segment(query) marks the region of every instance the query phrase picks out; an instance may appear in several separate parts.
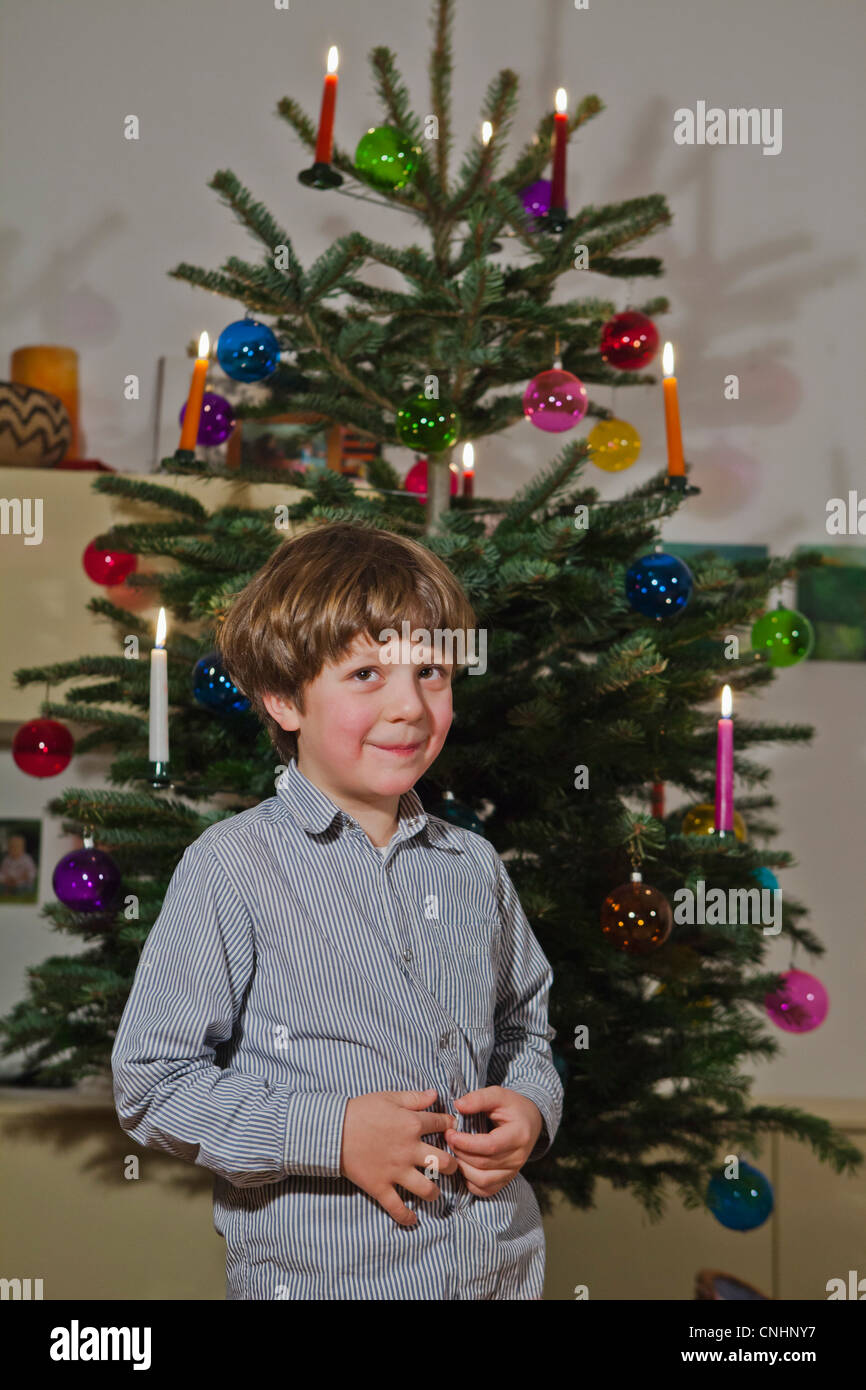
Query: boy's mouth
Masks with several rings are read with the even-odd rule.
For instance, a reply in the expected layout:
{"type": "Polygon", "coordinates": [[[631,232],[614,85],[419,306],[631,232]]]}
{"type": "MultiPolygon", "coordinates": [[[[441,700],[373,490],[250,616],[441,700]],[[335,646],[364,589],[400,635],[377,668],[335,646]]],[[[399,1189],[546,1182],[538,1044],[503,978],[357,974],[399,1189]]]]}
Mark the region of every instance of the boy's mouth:
{"type": "Polygon", "coordinates": [[[371,744],[371,746],[379,750],[393,755],[404,756],[409,756],[419,750],[424,740],[420,740],[411,744],[395,745],[381,745],[371,744]]]}

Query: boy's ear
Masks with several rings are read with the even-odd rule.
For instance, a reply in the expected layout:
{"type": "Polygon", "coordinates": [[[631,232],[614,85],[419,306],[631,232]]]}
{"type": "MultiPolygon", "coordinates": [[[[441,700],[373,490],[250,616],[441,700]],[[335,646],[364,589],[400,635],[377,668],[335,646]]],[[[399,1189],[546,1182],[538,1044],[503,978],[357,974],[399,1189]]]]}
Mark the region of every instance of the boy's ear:
{"type": "Polygon", "coordinates": [[[285,731],[298,731],[300,727],[295,705],[281,696],[268,693],[262,695],[262,702],[267,712],[280,726],[285,731]]]}

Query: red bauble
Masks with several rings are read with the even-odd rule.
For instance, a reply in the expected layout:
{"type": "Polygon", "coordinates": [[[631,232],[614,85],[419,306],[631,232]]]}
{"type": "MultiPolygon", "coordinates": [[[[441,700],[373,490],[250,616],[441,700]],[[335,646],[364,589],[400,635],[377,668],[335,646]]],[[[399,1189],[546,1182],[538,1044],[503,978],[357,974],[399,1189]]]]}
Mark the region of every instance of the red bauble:
{"type": "Polygon", "coordinates": [[[603,932],[616,948],[637,956],[651,953],[666,941],[672,929],[672,915],[669,903],[660,891],[644,883],[636,871],[632,876],[632,881],[621,885],[607,896],[602,907],[601,920],[603,932]]]}
{"type": "Polygon", "coordinates": [[[73,737],[64,724],[51,719],[37,719],[20,727],[14,737],[12,745],[13,758],[18,767],[29,775],[42,778],[57,775],[68,766],[74,747],[73,737]]]}
{"type": "Polygon", "coordinates": [[[638,370],[646,366],[656,354],[659,342],[658,331],[650,318],[635,311],[627,311],[618,314],[603,326],[600,344],[602,359],[610,365],[623,370],[638,370]]]}
{"type": "Polygon", "coordinates": [[[83,555],[83,563],[85,571],[93,582],[106,586],[113,586],[119,584],[137,568],[137,554],[110,550],[97,550],[92,542],[87,547],[83,555]]]}
{"type": "MultiPolygon", "coordinates": [[[[419,501],[425,501],[427,492],[427,469],[428,465],[426,459],[417,459],[404,478],[404,486],[407,491],[419,495],[419,501]]],[[[449,464],[450,478],[450,495],[455,496],[458,491],[458,474],[449,464]]]]}

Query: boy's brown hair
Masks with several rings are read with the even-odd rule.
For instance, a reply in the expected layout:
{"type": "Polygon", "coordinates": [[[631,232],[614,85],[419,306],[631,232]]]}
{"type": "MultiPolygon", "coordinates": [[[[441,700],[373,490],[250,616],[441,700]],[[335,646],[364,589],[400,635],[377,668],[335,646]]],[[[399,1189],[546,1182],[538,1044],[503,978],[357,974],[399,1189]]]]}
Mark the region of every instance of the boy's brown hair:
{"type": "Polygon", "coordinates": [[[282,544],[235,598],[216,636],[217,646],[229,676],[266,727],[282,761],[297,757],[297,733],[283,730],[264,707],[262,696],[270,692],[291,700],[304,715],[304,687],[318,676],[326,662],[343,658],[357,636],[367,634],[378,644],[381,631],[393,627],[402,638],[404,619],[416,628],[462,631],[476,626],[476,614],[461,585],[439,558],[419,542],[389,531],[353,522],[321,523],[282,544]]]}

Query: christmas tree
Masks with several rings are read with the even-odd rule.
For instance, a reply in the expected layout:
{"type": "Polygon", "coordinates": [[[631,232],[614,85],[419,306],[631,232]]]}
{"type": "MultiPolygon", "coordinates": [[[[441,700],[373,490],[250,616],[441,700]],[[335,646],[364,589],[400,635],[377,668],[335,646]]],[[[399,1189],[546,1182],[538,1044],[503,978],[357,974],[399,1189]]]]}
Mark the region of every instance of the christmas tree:
{"type": "MultiPolygon", "coordinates": [[[[737,809],[746,825],[745,838],[701,814],[664,813],[657,790],[662,783],[702,806],[716,797],[717,699],[729,683],[738,709],[777,677],[773,660],[749,644],[748,626],[765,613],[771,589],[821,560],[817,555],[729,561],[709,549],[679,572],[680,610],[670,615],[658,590],[661,523],[689,499],[689,489],[662,470],[625,496],[606,503],[583,476],[593,456],[587,438],[572,436],[552,459],[539,432],[539,470],[512,499],[449,497],[449,461],[460,443],[496,435],[524,419],[527,382],[559,362],[577,381],[566,401],[603,423],[610,413],[590,399],[581,403],[579,386],[652,386],[657,378],[631,363],[625,372],[599,350],[617,303],[591,296],[553,299],[564,278],[568,288],[583,266],[615,280],[657,279],[664,271],[659,259],[622,254],[671,221],[664,197],[654,194],[571,214],[527,210],[525,190],[544,176],[556,119],[558,143],[604,109],[594,95],[565,117],[542,116],[534,136],[509,163],[506,138],[517,106],[518,76],[504,70],[490,82],[480,114],[493,130],[488,141],[471,140],[454,178],[451,169],[451,2],[434,3],[430,117],[413,111],[393,53],[376,47],[371,55],[383,122],[393,132],[372,152],[388,154],[388,184],[363,152],[353,160],[286,97],[277,111],[315,157],[302,197],[372,197],[412,217],[425,242],[391,248],[358,231],[339,239],[306,270],[285,230],[228,169],[210,182],[258,242],[258,259],[230,258],[219,272],[181,264],[170,273],[269,318],[283,358],[267,379],[267,400],[238,408],[245,419],[302,410],[388,446],[412,444],[425,402],[436,402],[446,425],[427,448],[429,494],[424,508],[383,458],[367,467],[366,486],[327,468],[291,475],[297,490],[283,506],[287,474],[257,469],[249,479],[275,485],[275,508],[220,506],[210,510],[181,487],[103,474],[93,484],[101,493],[152,505],[163,519],[117,527],[98,546],[172,558],[175,569],[160,575],[133,573],[125,583],[152,589],[175,628],[167,645],[171,785],[155,788],[148,748],[149,664],[125,652],[15,672],[19,684],[72,681],[64,701],[45,701],[42,715],[88,725],[78,753],[95,748],[115,750],[106,790],[68,789],[49,804],[69,833],[88,832],[121,871],[121,906],[84,913],[58,900],[44,910],[58,929],[87,943],[79,955],[56,955],[29,972],[29,995],[2,1021],[5,1054],[24,1051],[24,1080],[48,1086],[108,1072],[110,1048],[144,941],[183,849],[214,821],[273,795],[275,749],[250,713],[233,709],[238,693],[223,685],[215,706],[193,696],[191,671],[214,647],[231,599],[295,528],[341,521],[421,538],[458,575],[487,634],[486,674],[455,682],[456,721],[421,800],[440,813],[481,817],[480,830],[505,855],[525,911],[554,969],[550,1018],[565,1089],[564,1119],[552,1150],[528,1172],[544,1211],[555,1192],[584,1207],[598,1178],[626,1187],[656,1216],[668,1187],[677,1189],[687,1206],[707,1201],[707,1182],[727,1153],[757,1149],[768,1131],[807,1141],[838,1172],[855,1169],[863,1155],[824,1120],[793,1108],[752,1103],[744,1067],[779,1050],[763,1002],[784,987],[763,962],[768,943],[760,925],[678,921],[665,927],[665,902],[706,883],[723,892],[749,889],[793,857],[769,842],[777,835],[767,772],[749,751],[766,742],[807,742],[813,729],[737,718],[737,809]],[[634,933],[628,893],[654,888],[649,931],[634,933]],[[380,267],[398,273],[403,288],[381,288],[380,267]]],[[[824,946],[805,924],[806,908],[785,893],[780,926],[793,951],[820,956],[824,946]]],[[[154,626],[101,596],[88,605],[147,652],[154,626]]],[[[162,464],[175,477],[206,472],[189,449],[162,464]]],[[[668,310],[668,299],[650,296],[631,309],[647,318],[668,310]]]]}

